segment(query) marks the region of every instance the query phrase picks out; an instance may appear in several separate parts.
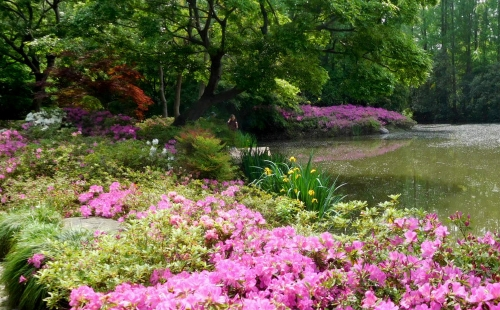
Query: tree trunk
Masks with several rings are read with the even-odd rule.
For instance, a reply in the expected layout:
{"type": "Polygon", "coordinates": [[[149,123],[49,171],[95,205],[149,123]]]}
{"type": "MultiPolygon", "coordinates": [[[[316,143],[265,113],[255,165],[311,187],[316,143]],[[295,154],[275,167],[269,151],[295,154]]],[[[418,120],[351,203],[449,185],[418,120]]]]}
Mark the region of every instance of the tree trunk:
{"type": "Polygon", "coordinates": [[[175,120],[173,124],[175,126],[181,126],[185,125],[187,121],[194,121],[203,116],[208,109],[212,106],[216,104],[224,101],[229,100],[235,97],[243,92],[243,90],[235,88],[223,92],[212,95],[203,96],[198,100],[184,113],[180,115],[175,120]]]}
{"type": "MultiPolygon", "coordinates": [[[[202,80],[199,84],[198,97],[199,100],[202,96],[204,94],[206,85],[205,84],[202,80]]],[[[206,51],[204,54],[204,64],[206,64],[209,60],[209,55],[206,51]]]]}
{"type": "Polygon", "coordinates": [[[421,9],[421,21],[422,19],[421,32],[422,38],[424,43],[423,48],[426,52],[428,49],[428,45],[427,26],[428,28],[427,21],[427,15],[426,17],[427,12],[427,8],[425,7],[421,9]]]}
{"type": "Polygon", "coordinates": [[[167,116],[168,118],[168,110],[167,101],[165,95],[164,75],[163,71],[163,67],[160,65],[159,69],[160,87],[160,98],[162,105],[162,116],[166,118],[167,116]]]}
{"type": "Polygon", "coordinates": [[[221,77],[222,71],[222,60],[224,53],[220,50],[215,53],[210,55],[210,73],[207,85],[203,94],[189,109],[175,119],[173,125],[177,126],[181,126],[185,125],[187,121],[194,121],[201,117],[211,106],[217,103],[234,98],[234,97],[244,91],[235,87],[229,90],[220,93],[216,93],[217,87],[221,77]]]}
{"type": "Polygon", "coordinates": [[[445,52],[447,51],[447,25],[448,21],[447,16],[447,1],[445,0],[441,0],[441,35],[442,51],[445,52]]]}
{"type": "Polygon", "coordinates": [[[43,104],[47,97],[46,91],[46,83],[51,70],[54,67],[55,63],[56,56],[49,53],[46,57],[47,65],[46,69],[42,72],[40,71],[40,67],[39,63],[36,59],[30,63],[32,64],[31,68],[33,73],[35,77],[35,84],[33,88],[34,93],[33,104],[33,109],[38,112],[39,112],[43,104]]]}
{"type": "Polygon", "coordinates": [[[500,62],[500,0],[498,0],[497,9],[497,34],[496,38],[497,54],[497,61],[500,62]]]}
{"type": "Polygon", "coordinates": [[[452,30],[451,33],[451,64],[452,92],[451,96],[453,117],[456,122],[458,118],[457,99],[457,93],[456,70],[456,63],[455,59],[456,55],[455,44],[455,20],[454,16],[455,12],[454,1],[452,0],[451,3],[451,10],[450,14],[451,18],[451,22],[450,26],[452,30]]]}
{"type": "Polygon", "coordinates": [[[177,118],[180,116],[180,112],[179,111],[181,98],[182,80],[183,78],[182,73],[178,73],[177,78],[175,94],[174,109],[174,117],[177,118]]]}

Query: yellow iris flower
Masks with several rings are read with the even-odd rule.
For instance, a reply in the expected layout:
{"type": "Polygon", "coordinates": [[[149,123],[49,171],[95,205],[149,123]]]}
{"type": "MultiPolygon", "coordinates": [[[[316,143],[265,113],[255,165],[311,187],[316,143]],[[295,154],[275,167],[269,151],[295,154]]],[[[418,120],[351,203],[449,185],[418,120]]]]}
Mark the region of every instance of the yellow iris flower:
{"type": "Polygon", "coordinates": [[[308,191],[308,193],[310,196],[314,196],[315,192],[312,188],[311,190],[308,191]]]}
{"type": "Polygon", "coordinates": [[[268,176],[272,174],[272,170],[270,168],[266,167],[264,170],[264,173],[268,176]]]}
{"type": "Polygon", "coordinates": [[[296,158],[293,156],[292,157],[291,156],[289,160],[291,160],[289,161],[293,163],[296,162],[296,158]]]}

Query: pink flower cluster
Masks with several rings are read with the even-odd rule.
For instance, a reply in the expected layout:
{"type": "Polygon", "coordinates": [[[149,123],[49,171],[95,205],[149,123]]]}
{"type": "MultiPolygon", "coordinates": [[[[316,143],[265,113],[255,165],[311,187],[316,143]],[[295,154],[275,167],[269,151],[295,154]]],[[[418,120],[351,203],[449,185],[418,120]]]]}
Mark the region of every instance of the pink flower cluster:
{"type": "Polygon", "coordinates": [[[114,140],[131,139],[136,139],[137,135],[138,127],[133,126],[133,120],[131,117],[124,115],[114,115],[108,111],[89,112],[80,108],[63,108],[66,114],[65,121],[70,123],[77,128],[80,133],[86,136],[111,136],[114,140]]]}
{"type": "Polygon", "coordinates": [[[202,188],[205,189],[209,189],[215,193],[219,193],[228,189],[228,187],[233,186],[243,186],[245,181],[239,180],[225,181],[221,182],[217,180],[211,179],[204,179],[202,181],[203,183],[202,188]]]}
{"type": "Polygon", "coordinates": [[[80,207],[81,216],[88,217],[93,214],[97,216],[101,216],[107,218],[112,218],[125,212],[124,208],[124,202],[127,196],[135,192],[135,188],[131,185],[128,189],[123,189],[119,182],[115,182],[110,185],[109,192],[105,193],[102,186],[94,185],[91,186],[88,192],[80,194],[78,199],[82,203],[87,203],[80,207]]]}
{"type": "Polygon", "coordinates": [[[326,129],[337,128],[341,129],[349,127],[357,123],[361,123],[367,120],[372,120],[377,121],[382,125],[389,123],[396,125],[407,122],[406,117],[396,112],[390,111],[381,108],[353,106],[355,105],[344,105],[324,107],[320,107],[308,105],[300,105],[301,112],[299,113],[292,111],[283,110],[282,113],[286,120],[300,122],[309,119],[317,119],[320,127],[326,129]]]}
{"type": "Polygon", "coordinates": [[[164,146],[166,152],[173,155],[177,153],[177,150],[175,146],[177,142],[175,139],[170,139],[164,146]]]}
{"type": "Polygon", "coordinates": [[[0,133],[0,156],[6,156],[10,157],[14,155],[18,150],[25,147],[26,145],[25,139],[18,131],[14,130],[6,130],[0,133]]]}
{"type": "Polygon", "coordinates": [[[33,265],[35,268],[40,269],[45,258],[44,254],[38,253],[37,253],[32,256],[32,257],[28,259],[28,264],[33,265]]]}
{"type": "MultiPolygon", "coordinates": [[[[13,173],[17,168],[20,163],[20,158],[16,157],[16,153],[20,150],[25,148],[26,144],[25,138],[16,130],[7,130],[0,132],[0,185],[2,182],[2,180],[6,179],[8,175],[13,173]]],[[[1,203],[5,203],[8,199],[6,195],[1,195],[1,203]]],[[[1,194],[1,187],[0,192],[1,194]]]]}
{"type": "MultiPolygon", "coordinates": [[[[432,214],[422,219],[412,218],[399,218],[385,224],[382,238],[367,238],[363,241],[338,241],[329,233],[324,233],[319,236],[302,236],[289,226],[270,230],[262,228],[264,221],[260,214],[249,210],[244,206],[237,203],[227,205],[217,197],[209,197],[195,202],[173,192],[164,196],[155,208],[171,208],[175,205],[180,205],[179,212],[171,218],[172,225],[183,221],[206,230],[206,242],[214,242],[216,251],[211,258],[212,269],[189,273],[172,274],[169,270],[157,270],[151,277],[152,286],[124,283],[107,293],[95,292],[93,288],[83,286],[71,291],[70,302],[72,309],[200,309],[219,308],[242,309],[368,309],[379,310],[412,309],[424,310],[435,309],[500,309],[500,284],[489,277],[481,277],[475,272],[458,267],[449,256],[451,251],[447,228],[438,221],[436,215],[432,214]]],[[[476,241],[488,247],[493,256],[500,254],[499,238],[489,234],[476,241]]],[[[227,188],[231,193],[235,188],[227,188]]]]}

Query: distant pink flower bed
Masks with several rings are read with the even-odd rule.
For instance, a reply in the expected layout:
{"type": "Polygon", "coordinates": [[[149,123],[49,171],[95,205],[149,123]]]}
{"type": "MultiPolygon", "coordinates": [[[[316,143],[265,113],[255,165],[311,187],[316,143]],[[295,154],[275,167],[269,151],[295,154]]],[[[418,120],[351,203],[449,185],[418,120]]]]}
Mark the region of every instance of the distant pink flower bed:
{"type": "Polygon", "coordinates": [[[354,124],[361,123],[371,119],[377,121],[382,125],[391,124],[403,124],[409,121],[406,117],[399,113],[381,108],[367,107],[362,107],[349,104],[345,105],[324,107],[320,107],[308,105],[300,105],[301,112],[283,110],[282,115],[289,121],[299,122],[310,119],[318,119],[318,125],[322,128],[330,129],[333,128],[337,128],[341,129],[350,127],[354,124]]]}

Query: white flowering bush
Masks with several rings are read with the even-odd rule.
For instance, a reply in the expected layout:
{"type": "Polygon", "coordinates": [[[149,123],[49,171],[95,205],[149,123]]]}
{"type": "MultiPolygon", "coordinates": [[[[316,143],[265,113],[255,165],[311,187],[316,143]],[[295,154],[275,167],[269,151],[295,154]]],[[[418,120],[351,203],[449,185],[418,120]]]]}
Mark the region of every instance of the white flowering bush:
{"type": "Polygon", "coordinates": [[[41,127],[41,130],[47,130],[51,126],[60,127],[62,123],[63,117],[65,116],[65,112],[61,109],[56,107],[57,108],[43,108],[38,112],[31,112],[27,115],[25,121],[28,123],[23,127],[28,127],[26,129],[30,127],[35,126],[41,127]]]}
{"type": "Polygon", "coordinates": [[[150,141],[147,141],[146,144],[150,146],[149,151],[149,161],[157,164],[161,163],[165,163],[168,170],[172,170],[172,163],[175,159],[174,155],[177,152],[175,148],[176,140],[169,140],[162,148],[159,144],[159,139],[154,138],[150,141]]]}

